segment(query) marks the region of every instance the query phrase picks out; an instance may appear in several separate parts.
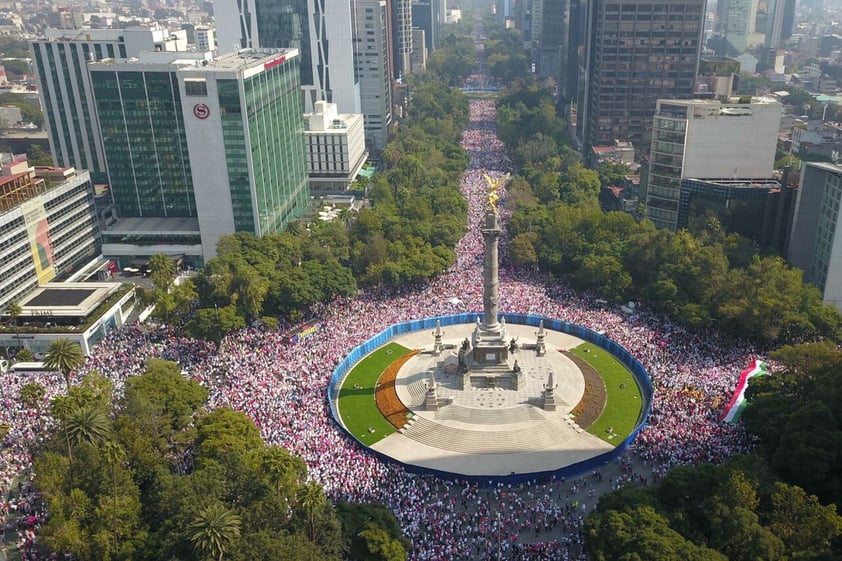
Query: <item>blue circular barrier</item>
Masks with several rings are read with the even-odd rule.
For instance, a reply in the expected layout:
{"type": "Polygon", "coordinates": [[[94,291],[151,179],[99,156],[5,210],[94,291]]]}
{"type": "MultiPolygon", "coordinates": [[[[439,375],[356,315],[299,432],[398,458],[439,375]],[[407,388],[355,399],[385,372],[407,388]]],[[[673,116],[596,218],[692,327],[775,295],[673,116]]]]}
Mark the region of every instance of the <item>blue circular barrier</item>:
{"type": "Polygon", "coordinates": [[[469,476],[407,464],[380,453],[359,442],[343,425],[337,409],[337,399],[342,380],[355,364],[369,353],[385,344],[395,336],[411,332],[435,328],[437,321],[443,326],[475,323],[478,313],[465,313],[427,318],[394,324],[353,349],[334,370],[328,386],[328,402],[334,420],[350,438],[354,439],[369,452],[383,461],[396,463],[409,472],[433,475],[445,479],[467,481],[483,485],[490,485],[499,483],[516,484],[532,481],[564,478],[568,478],[596,468],[621,456],[628,448],[646,424],[650,412],[653,389],[648,374],[642,364],[624,348],[612,340],[588,328],[572,323],[530,314],[502,314],[508,323],[537,327],[542,320],[546,329],[568,334],[594,344],[609,352],[630,370],[641,390],[643,402],[640,415],[632,432],[612,450],[577,463],[554,470],[528,473],[515,473],[504,476],[469,476]]]}

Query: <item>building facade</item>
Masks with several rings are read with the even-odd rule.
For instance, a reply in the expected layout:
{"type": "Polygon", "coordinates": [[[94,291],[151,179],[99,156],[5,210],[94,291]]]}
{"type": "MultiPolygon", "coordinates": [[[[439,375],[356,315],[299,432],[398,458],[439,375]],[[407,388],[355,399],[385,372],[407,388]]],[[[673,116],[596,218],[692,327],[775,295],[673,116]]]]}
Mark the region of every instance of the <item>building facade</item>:
{"type": "Polygon", "coordinates": [[[721,0],[717,4],[717,32],[720,38],[717,44],[717,54],[724,56],[738,56],[747,51],[751,43],[752,36],[755,31],[758,0],[721,0]]]}
{"type": "Polygon", "coordinates": [[[339,114],[336,105],[321,101],[316,103],[316,112],[304,115],[308,125],[305,131],[308,162],[307,170],[309,175],[311,192],[316,195],[341,194],[347,191],[366,161],[368,154],[366,148],[363,118],[360,114],[339,114]]]}
{"type": "Polygon", "coordinates": [[[393,61],[394,75],[396,79],[403,76],[408,75],[411,71],[411,56],[413,49],[413,41],[412,30],[413,26],[411,0],[389,0],[391,3],[393,54],[394,59],[393,61]]]}
{"type": "Polygon", "coordinates": [[[646,185],[646,216],[659,227],[674,230],[679,227],[679,205],[683,178],[710,179],[762,179],[772,177],[782,105],[770,98],[754,98],[750,102],[742,103],[737,99],[725,104],[717,100],[657,100],[653,125],[648,178],[646,185]]]}
{"type": "Polygon", "coordinates": [[[610,145],[616,140],[629,140],[639,149],[649,145],[651,124],[657,99],[691,98],[698,67],[705,17],[703,0],[654,0],[626,2],[617,0],[594,0],[589,3],[586,29],[583,98],[578,108],[577,134],[585,155],[593,145],[610,145]]]}
{"type": "Polygon", "coordinates": [[[113,230],[133,236],[134,242],[120,249],[109,234],[108,255],[139,255],[138,246],[159,244],[163,236],[194,241],[198,230],[201,260],[214,257],[219,236],[241,231],[262,235],[280,231],[303,211],[309,200],[301,113],[298,51],[291,49],[280,53],[245,50],[212,59],[205,55],[166,57],[154,53],[135,61],[105,61],[90,66],[104,138],[113,194],[121,219],[132,219],[128,229],[119,221],[113,230]]]}
{"type": "Polygon", "coordinates": [[[49,135],[50,150],[56,166],[90,170],[95,182],[104,182],[106,178],[104,151],[96,118],[90,77],[86,67],[88,62],[106,59],[125,60],[146,51],[174,51],[187,49],[186,32],[183,38],[156,24],[148,28],[71,30],[67,29],[47,29],[44,38],[31,41],[30,47],[44,115],[45,126],[49,135]]]}
{"type": "Polygon", "coordinates": [[[386,0],[356,0],[357,43],[358,55],[356,61],[360,85],[360,96],[361,112],[364,116],[366,145],[369,152],[378,153],[382,150],[388,139],[389,129],[392,123],[392,73],[388,53],[388,28],[389,24],[386,0]]]}
{"type": "Polygon", "coordinates": [[[823,163],[805,162],[802,168],[801,178],[787,251],[787,259],[792,265],[801,269],[804,273],[804,280],[815,285],[822,291],[824,303],[834,306],[842,312],[842,228],[840,210],[842,199],[842,168],[833,164],[823,163]]]}
{"type": "Polygon", "coordinates": [[[217,49],[215,31],[213,28],[196,28],[194,33],[196,48],[199,52],[211,52],[217,49]]]}
{"type": "Polygon", "coordinates": [[[0,282],[0,310],[11,302],[18,302],[39,287],[74,270],[100,253],[100,231],[94,207],[94,190],[88,171],[73,174],[66,180],[53,186],[38,176],[36,169],[29,166],[25,160],[19,160],[0,170],[0,268],[3,272],[0,282]]]}
{"type": "Polygon", "coordinates": [[[304,95],[304,112],[312,112],[316,101],[323,100],[338,104],[342,111],[352,113],[360,112],[360,87],[355,71],[355,55],[354,34],[356,13],[352,2],[334,2],[327,5],[323,0],[263,0],[245,1],[225,0],[215,4],[219,53],[223,54],[241,48],[268,49],[297,49],[301,54],[301,82],[304,95]]]}
{"type": "Polygon", "coordinates": [[[565,84],[567,63],[570,19],[570,0],[534,0],[533,5],[532,33],[533,41],[533,59],[535,63],[536,73],[539,78],[549,78],[555,80],[560,86],[559,90],[566,96],[567,88],[565,84]]]}

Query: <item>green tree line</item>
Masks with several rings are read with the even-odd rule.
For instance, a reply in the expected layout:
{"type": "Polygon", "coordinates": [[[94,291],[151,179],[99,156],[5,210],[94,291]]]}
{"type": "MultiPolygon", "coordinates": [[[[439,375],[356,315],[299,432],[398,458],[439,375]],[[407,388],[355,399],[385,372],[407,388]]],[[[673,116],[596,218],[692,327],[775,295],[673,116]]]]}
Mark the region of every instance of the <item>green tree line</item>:
{"type": "Polygon", "coordinates": [[[741,419],[747,431],[758,439],[759,446],[752,455],[736,457],[721,466],[706,464],[695,467],[680,467],[672,470],[654,487],[629,486],[600,498],[596,512],[586,519],[586,548],[594,560],[673,559],[752,561],[837,561],[842,559],[842,518],[838,513],[842,497],[842,350],[828,341],[785,346],[771,354],[780,370],[751,379],[746,395],[748,403],[741,419]]]}
{"type": "Polygon", "coordinates": [[[820,336],[838,338],[842,317],[834,308],[824,305],[819,290],[803,282],[802,273],[777,257],[760,257],[756,245],[735,234],[727,234],[714,218],[697,234],[657,230],[649,221],[636,221],[631,215],[616,212],[604,213],[598,207],[598,195],[602,183],[599,172],[585,168],[577,154],[570,150],[564,121],[554,116],[555,112],[547,86],[534,85],[513,87],[499,102],[498,122],[501,135],[520,171],[508,188],[507,203],[513,212],[508,227],[512,240],[510,258],[517,267],[537,267],[558,277],[568,277],[574,286],[616,302],[641,299],[651,308],[695,330],[716,327],[734,335],[766,344],[820,336]]]}
{"type": "Polygon", "coordinates": [[[360,212],[350,229],[350,263],[358,283],[362,285],[384,284],[396,287],[432,278],[452,265],[455,258],[454,248],[466,229],[467,205],[459,189],[460,178],[468,163],[468,153],[458,144],[469,118],[468,103],[463,94],[439,80],[432,79],[419,82],[413,89],[409,116],[401,122],[396,133],[383,150],[383,171],[375,176],[369,194],[370,206],[360,212]]]}
{"type": "MultiPolygon", "coordinates": [[[[341,560],[352,548],[363,553],[357,558],[373,561],[404,561],[408,545],[390,511],[378,505],[332,505],[320,485],[308,480],[305,462],[282,448],[265,445],[254,423],[241,413],[225,408],[207,410],[207,391],[195,381],[184,379],[176,363],[150,358],[143,375],[127,378],[124,395],[115,402],[110,381],[94,373],[51,402],[51,412],[57,423],[35,459],[35,483],[51,514],[38,535],[47,550],[71,554],[77,560],[235,560],[274,559],[294,561],[341,560]]],[[[33,397],[29,406],[39,406],[33,397]]]]}

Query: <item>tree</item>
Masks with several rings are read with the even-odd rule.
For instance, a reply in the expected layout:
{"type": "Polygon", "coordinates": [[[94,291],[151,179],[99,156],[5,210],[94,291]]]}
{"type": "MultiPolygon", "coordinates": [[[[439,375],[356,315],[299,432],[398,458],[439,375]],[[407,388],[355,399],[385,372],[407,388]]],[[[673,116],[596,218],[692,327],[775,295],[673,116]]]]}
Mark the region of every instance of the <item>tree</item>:
{"type": "Polygon", "coordinates": [[[189,526],[190,538],[196,552],[203,557],[211,557],[220,561],[240,535],[240,518],[233,512],[219,503],[214,503],[200,510],[189,526]]]}
{"type": "Polygon", "coordinates": [[[219,344],[224,336],[228,333],[245,327],[245,320],[238,314],[235,306],[211,308],[200,308],[194,317],[185,326],[186,333],[191,337],[209,340],[219,344]]]}
{"type": "Polygon", "coordinates": [[[51,370],[57,371],[61,373],[65,379],[66,387],[70,389],[71,375],[72,371],[84,364],[84,355],[79,344],[63,338],[57,339],[50,344],[46,353],[44,361],[45,367],[51,370]]]}
{"type": "Polygon", "coordinates": [[[43,385],[34,382],[30,382],[21,387],[20,392],[21,401],[29,407],[35,409],[39,408],[42,405],[46,390],[43,385]]]}
{"type": "Polygon", "coordinates": [[[197,381],[185,379],[181,372],[180,367],[174,362],[151,358],[146,360],[144,372],[141,376],[132,376],[126,379],[124,396],[122,402],[127,412],[154,418],[156,424],[162,424],[166,427],[167,433],[183,429],[193,422],[193,416],[206,401],[208,393],[197,381]]]}
{"type": "Polygon", "coordinates": [[[175,274],[175,265],[172,259],[168,256],[161,253],[150,256],[149,260],[150,276],[156,289],[163,290],[167,289],[175,274]]]}
{"type": "Polygon", "coordinates": [[[263,445],[263,441],[257,428],[252,420],[247,417],[244,413],[227,408],[219,408],[199,418],[196,424],[198,432],[196,440],[197,461],[202,461],[208,459],[223,462],[235,455],[242,454],[249,450],[259,448],[263,445]]]}
{"type": "Polygon", "coordinates": [[[111,469],[112,477],[113,507],[113,527],[114,549],[115,553],[119,551],[118,514],[118,498],[117,494],[118,490],[117,481],[117,467],[125,456],[125,450],[116,441],[110,441],[105,443],[104,450],[104,454],[107,462],[111,469]]]}
{"type": "MultiPolygon", "coordinates": [[[[5,310],[4,309],[5,314],[9,316],[9,320],[15,328],[16,339],[20,342],[18,327],[18,319],[22,312],[22,308],[19,303],[12,301],[7,304],[5,310]]],[[[8,348],[7,350],[7,357],[8,355],[8,348]]]]}
{"type": "Polygon", "coordinates": [[[726,557],[716,551],[690,542],[670,527],[667,519],[648,506],[641,506],[624,512],[610,511],[603,513],[598,511],[586,520],[585,528],[586,540],[585,547],[592,559],[599,561],[634,561],[651,560],[674,561],[726,561],[726,557]]]}
{"type": "Polygon", "coordinates": [[[36,144],[30,144],[26,152],[29,165],[34,166],[53,166],[53,161],[52,156],[40,146],[36,144]]]}
{"type": "Polygon", "coordinates": [[[311,541],[315,542],[317,537],[317,524],[316,522],[318,513],[326,506],[327,502],[324,492],[320,485],[314,481],[310,481],[298,488],[297,496],[299,503],[303,508],[306,513],[309,527],[309,534],[311,541]]]}
{"type": "Polygon", "coordinates": [[[369,553],[372,555],[371,560],[384,561],[406,561],[407,557],[407,552],[403,544],[398,540],[392,539],[386,531],[370,523],[360,534],[360,537],[364,539],[369,553]]]}
{"type": "Polygon", "coordinates": [[[842,534],[842,518],[837,514],[835,505],[822,506],[816,496],[807,494],[802,488],[778,482],[774,484],[771,500],[771,510],[768,517],[770,530],[783,541],[786,547],[786,553],[793,559],[799,559],[820,553],[830,553],[832,542],[842,534]]]}
{"type": "Polygon", "coordinates": [[[84,442],[95,446],[106,440],[111,431],[111,424],[105,411],[100,407],[96,405],[84,405],[71,411],[66,420],[67,434],[71,446],[75,446],[84,442]]]}

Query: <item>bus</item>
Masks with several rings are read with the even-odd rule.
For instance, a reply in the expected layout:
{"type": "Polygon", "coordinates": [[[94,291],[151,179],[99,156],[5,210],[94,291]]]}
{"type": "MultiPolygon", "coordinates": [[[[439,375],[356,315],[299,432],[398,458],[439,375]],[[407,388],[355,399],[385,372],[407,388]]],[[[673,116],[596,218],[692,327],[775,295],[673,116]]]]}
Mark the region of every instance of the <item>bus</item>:
{"type": "Polygon", "coordinates": [[[52,370],[44,366],[44,362],[18,362],[11,365],[9,369],[9,373],[18,373],[49,372],[52,370]]]}

